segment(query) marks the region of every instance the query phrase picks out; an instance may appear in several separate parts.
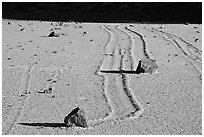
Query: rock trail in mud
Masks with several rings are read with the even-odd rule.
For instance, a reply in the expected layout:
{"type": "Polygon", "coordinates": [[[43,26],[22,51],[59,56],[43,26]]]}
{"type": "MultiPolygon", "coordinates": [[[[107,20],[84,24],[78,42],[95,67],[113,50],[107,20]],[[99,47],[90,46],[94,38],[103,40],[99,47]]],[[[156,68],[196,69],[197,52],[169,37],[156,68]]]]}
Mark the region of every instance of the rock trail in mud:
{"type": "MultiPolygon", "coordinates": [[[[185,40],[182,38],[176,35],[170,33],[155,29],[156,28],[151,28],[151,32],[153,32],[158,34],[164,38],[165,40],[170,42],[174,44],[172,45],[176,45],[175,46],[181,53],[195,68],[199,73],[202,73],[202,52],[197,48],[190,43],[185,40]]],[[[146,27],[146,29],[150,31],[150,29],[147,29],[146,27]]]]}
{"type": "Polygon", "coordinates": [[[145,40],[144,36],[138,32],[134,30],[130,29],[127,27],[125,27],[125,29],[139,36],[143,44],[143,49],[144,57],[149,58],[150,58],[149,54],[147,50],[147,42],[145,40]]]}
{"type": "Polygon", "coordinates": [[[128,83],[128,81],[125,73],[121,73],[125,70],[133,71],[133,66],[134,62],[133,61],[131,51],[132,47],[132,40],[126,33],[121,30],[117,28],[111,28],[106,26],[105,28],[102,28],[110,34],[110,40],[107,44],[105,52],[105,56],[99,69],[99,70],[98,74],[104,76],[105,80],[105,92],[112,110],[107,117],[99,119],[100,120],[93,121],[88,124],[92,127],[93,127],[102,123],[111,121],[115,121],[124,119],[129,118],[137,118],[139,115],[139,113],[143,112],[143,108],[135,96],[129,88],[128,83]],[[116,71],[120,72],[119,74],[115,73],[109,73],[109,71],[116,71]],[[123,41],[121,40],[128,41],[126,45],[123,41]],[[109,54],[113,54],[110,57],[109,54]],[[106,64],[109,63],[110,65],[106,64]],[[129,62],[127,63],[124,62],[129,62]]]}
{"type": "Polygon", "coordinates": [[[16,111],[15,115],[14,113],[14,118],[9,126],[7,132],[6,130],[5,134],[9,134],[11,131],[15,123],[18,119],[21,114],[21,111],[24,107],[26,100],[27,100],[30,93],[29,92],[30,76],[30,74],[32,70],[32,68],[34,64],[28,64],[28,66],[23,67],[25,70],[24,74],[21,80],[21,84],[19,90],[18,89],[19,97],[19,105],[16,107],[18,108],[14,107],[16,108],[14,109],[18,109],[13,111],[15,112],[16,111]]]}
{"type": "Polygon", "coordinates": [[[151,58],[149,53],[147,49],[147,44],[148,44],[145,39],[145,35],[144,37],[143,34],[140,33],[135,30],[133,30],[129,28],[126,25],[125,29],[134,34],[136,34],[136,36],[140,36],[139,37],[142,42],[143,49],[142,53],[143,51],[143,55],[138,62],[139,62],[137,66],[136,73],[137,74],[143,73],[152,74],[158,73],[157,68],[158,70],[158,66],[155,60],[151,58]]]}

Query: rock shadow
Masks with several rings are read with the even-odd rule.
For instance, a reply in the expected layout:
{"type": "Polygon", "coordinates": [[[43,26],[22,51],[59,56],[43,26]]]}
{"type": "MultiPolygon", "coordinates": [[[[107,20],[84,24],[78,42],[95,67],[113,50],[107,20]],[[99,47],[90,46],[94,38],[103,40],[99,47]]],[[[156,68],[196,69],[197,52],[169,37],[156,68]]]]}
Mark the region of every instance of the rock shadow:
{"type": "Polygon", "coordinates": [[[46,127],[67,127],[69,126],[65,125],[65,123],[18,123],[18,124],[26,126],[33,126],[46,127]]]}
{"type": "Polygon", "coordinates": [[[102,70],[99,72],[104,73],[110,73],[121,74],[125,74],[123,73],[128,74],[140,74],[135,71],[119,70],[102,70]]]}

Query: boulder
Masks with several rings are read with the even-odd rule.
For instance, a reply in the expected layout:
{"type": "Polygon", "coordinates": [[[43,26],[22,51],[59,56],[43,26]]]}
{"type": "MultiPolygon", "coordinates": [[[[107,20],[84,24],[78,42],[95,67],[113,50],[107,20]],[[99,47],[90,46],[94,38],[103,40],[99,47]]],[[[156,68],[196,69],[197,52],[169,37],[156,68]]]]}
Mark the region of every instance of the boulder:
{"type": "Polygon", "coordinates": [[[84,110],[81,108],[78,107],[74,109],[65,117],[64,122],[66,126],[70,127],[71,126],[75,126],[73,125],[77,126],[82,127],[85,127],[83,128],[88,127],[87,124],[84,110]]]}
{"type": "Polygon", "coordinates": [[[144,58],[139,61],[139,62],[138,66],[136,70],[136,74],[144,73],[148,73],[151,74],[155,72],[158,68],[158,64],[157,66],[156,61],[147,57],[144,58]]]}

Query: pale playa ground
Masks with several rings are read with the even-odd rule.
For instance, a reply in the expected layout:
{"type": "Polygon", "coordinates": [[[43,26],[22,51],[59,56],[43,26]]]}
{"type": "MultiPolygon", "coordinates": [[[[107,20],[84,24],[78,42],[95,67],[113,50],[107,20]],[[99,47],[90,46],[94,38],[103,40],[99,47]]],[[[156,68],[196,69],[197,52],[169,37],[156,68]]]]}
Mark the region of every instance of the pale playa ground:
{"type": "Polygon", "coordinates": [[[2,134],[99,134],[202,134],[202,86],[201,57],[202,53],[201,36],[201,25],[192,24],[192,25],[173,24],[169,25],[141,24],[117,24],[65,23],[61,26],[55,22],[22,21],[8,20],[3,20],[2,29],[3,29],[2,58],[2,78],[3,82],[2,101],[2,134]],[[77,127],[67,128],[62,125],[64,118],[71,110],[78,106],[85,110],[89,128],[81,128],[77,127]],[[140,59],[144,57],[146,52],[150,58],[155,60],[159,67],[156,73],[151,74],[117,73],[123,70],[134,72],[140,59]],[[51,29],[55,29],[61,37],[47,37],[51,29]],[[45,92],[51,87],[50,93],[45,92]],[[20,28],[24,28],[23,32],[20,28]]]}

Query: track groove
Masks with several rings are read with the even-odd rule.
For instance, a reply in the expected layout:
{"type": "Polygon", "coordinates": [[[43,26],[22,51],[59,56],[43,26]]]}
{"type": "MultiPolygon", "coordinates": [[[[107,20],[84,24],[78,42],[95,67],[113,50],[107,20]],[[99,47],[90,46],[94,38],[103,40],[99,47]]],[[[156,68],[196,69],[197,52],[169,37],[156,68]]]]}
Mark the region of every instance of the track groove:
{"type": "Polygon", "coordinates": [[[15,123],[18,119],[21,114],[21,110],[25,107],[24,106],[29,94],[28,90],[29,88],[30,77],[30,73],[32,70],[32,68],[34,64],[29,64],[27,69],[26,67],[26,72],[25,72],[21,82],[21,87],[20,85],[19,91],[21,99],[19,99],[20,101],[19,108],[15,108],[18,109],[16,114],[15,115],[13,120],[11,124],[5,134],[9,134],[11,131],[15,123]]]}
{"type": "MultiPolygon", "coordinates": [[[[186,49],[183,47],[178,43],[178,38],[177,40],[171,35],[161,32],[158,30],[152,28],[151,30],[158,35],[162,36],[165,40],[170,42],[173,43],[178,50],[194,67],[201,75],[202,71],[202,65],[201,61],[202,62],[200,58],[193,55],[188,52],[187,49],[186,49]],[[169,38],[166,38],[167,37],[169,38]]],[[[150,30],[146,28],[146,29],[150,31],[150,30]]]]}
{"type": "MultiPolygon", "coordinates": [[[[130,45],[117,45],[119,40],[122,40],[122,36],[124,35],[124,32],[116,28],[116,30],[111,29],[108,27],[104,28],[103,29],[107,31],[110,35],[108,36],[112,36],[109,41],[106,47],[105,51],[105,55],[101,63],[101,67],[98,67],[99,71],[101,71],[97,73],[105,78],[105,95],[109,101],[112,110],[107,117],[99,119],[95,121],[90,122],[91,127],[102,124],[103,123],[112,121],[116,122],[119,120],[127,119],[132,118],[137,118],[144,110],[143,108],[131,91],[128,86],[128,83],[126,75],[121,73],[117,74],[118,73],[103,73],[103,71],[110,71],[113,69],[116,71],[123,71],[124,67],[124,59],[125,51],[124,49],[128,48],[129,51],[125,53],[127,53],[130,60],[131,60],[131,64],[134,64],[130,58],[132,56],[131,53],[131,39],[130,41],[130,45]],[[107,55],[107,54],[111,54],[107,48],[110,48],[108,47],[113,47],[114,54],[115,58],[114,65],[110,68],[106,68],[102,66],[107,66],[106,62],[107,63],[112,63],[109,61],[110,62],[105,61],[108,56],[107,55]]],[[[127,34],[125,33],[128,39],[129,38],[127,34]]],[[[131,65],[131,69],[132,71],[132,66],[134,65],[131,65]]]]}
{"type": "Polygon", "coordinates": [[[119,27],[116,28],[116,29],[125,34],[125,36],[126,34],[129,39],[130,43],[129,47],[128,45],[128,51],[127,49],[128,53],[127,52],[130,62],[130,70],[132,71],[134,68],[133,56],[131,50],[132,52],[132,48],[133,46],[132,40],[129,35],[125,32],[123,30],[119,29],[119,27]]]}
{"type": "Polygon", "coordinates": [[[193,48],[195,51],[196,52],[200,55],[202,55],[202,51],[200,50],[192,44],[186,40],[185,40],[182,38],[174,34],[164,31],[155,29],[156,28],[152,28],[153,30],[161,32],[171,36],[173,36],[177,38],[186,44],[188,44],[186,45],[190,48],[193,48]]]}
{"type": "Polygon", "coordinates": [[[115,63],[116,59],[115,60],[117,52],[115,51],[115,47],[113,46],[117,45],[118,37],[116,33],[115,35],[115,32],[111,29],[106,26],[105,25],[105,29],[104,27],[99,27],[104,30],[108,33],[110,38],[109,39],[108,43],[105,47],[105,51],[104,49],[105,53],[104,54],[106,57],[103,62],[107,62],[102,64],[105,66],[103,66],[101,66],[100,69],[104,69],[102,68],[105,67],[107,69],[108,69],[112,68],[115,63]],[[105,65],[110,65],[108,66],[105,65]]]}
{"type": "Polygon", "coordinates": [[[126,26],[125,29],[139,36],[143,44],[143,51],[144,55],[146,58],[150,58],[150,57],[147,51],[147,42],[145,40],[144,36],[141,34],[135,31],[130,29],[126,26]]]}

